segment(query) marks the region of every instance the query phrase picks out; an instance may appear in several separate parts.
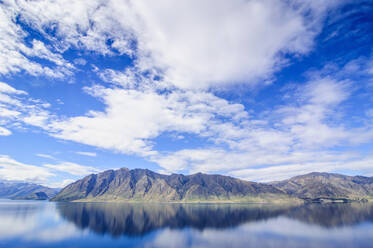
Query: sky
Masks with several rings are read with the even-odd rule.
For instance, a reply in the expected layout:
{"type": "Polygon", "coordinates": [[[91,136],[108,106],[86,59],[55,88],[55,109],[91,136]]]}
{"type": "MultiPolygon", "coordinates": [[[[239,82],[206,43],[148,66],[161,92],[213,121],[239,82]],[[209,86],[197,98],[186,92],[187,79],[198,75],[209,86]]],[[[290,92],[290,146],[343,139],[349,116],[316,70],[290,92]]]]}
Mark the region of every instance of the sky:
{"type": "Polygon", "coordinates": [[[0,0],[0,179],[33,182],[53,187],[62,187],[89,174],[120,167],[149,169],[161,173],[216,173],[258,182],[280,180],[314,171],[373,176],[373,1],[347,0],[175,0],[121,0],[0,0]]]}

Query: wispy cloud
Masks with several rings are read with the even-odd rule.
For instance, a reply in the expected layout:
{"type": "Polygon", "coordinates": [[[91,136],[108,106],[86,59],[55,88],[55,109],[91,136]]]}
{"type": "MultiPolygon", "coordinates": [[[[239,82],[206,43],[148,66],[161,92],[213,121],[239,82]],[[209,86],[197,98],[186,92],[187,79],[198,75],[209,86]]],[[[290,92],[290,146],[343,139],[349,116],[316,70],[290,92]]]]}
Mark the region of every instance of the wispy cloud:
{"type": "Polygon", "coordinates": [[[36,126],[38,127],[47,128],[47,122],[52,118],[52,114],[47,110],[51,105],[38,99],[34,99],[28,96],[27,92],[16,89],[7,84],[3,82],[0,82],[0,134],[5,135],[11,135],[12,133],[11,128],[16,128],[19,126],[23,127],[26,125],[36,126]]]}
{"type": "Polygon", "coordinates": [[[244,118],[237,122],[229,121],[207,121],[208,131],[200,133],[216,143],[208,148],[185,149],[171,153],[167,152],[150,157],[152,161],[157,162],[163,169],[174,172],[188,170],[192,172],[200,171],[209,172],[224,172],[254,180],[264,180],[261,173],[266,171],[289,170],[283,175],[290,176],[295,174],[290,171],[307,172],[316,170],[331,171],[346,170],[350,164],[352,170],[359,171],[368,169],[360,160],[366,161],[365,157],[355,152],[353,147],[371,141],[373,137],[372,119],[363,123],[359,126],[352,126],[344,119],[347,114],[341,106],[348,99],[353,91],[352,82],[343,80],[339,81],[328,77],[324,78],[312,79],[307,83],[287,92],[292,96],[287,105],[282,105],[269,111],[264,111],[265,115],[256,114],[261,119],[254,119],[247,113],[248,118],[244,118]],[[333,165],[322,168],[319,165],[333,165]],[[301,165],[307,164],[308,168],[301,165]],[[364,166],[354,166],[359,164],[364,166]]]}
{"type": "Polygon", "coordinates": [[[12,134],[13,133],[9,130],[3,127],[0,127],[0,136],[8,136],[12,134]]]}
{"type": "Polygon", "coordinates": [[[369,176],[373,175],[373,157],[367,157],[363,158],[359,157],[354,159],[339,160],[337,159],[326,161],[321,160],[313,162],[305,162],[276,166],[272,166],[263,168],[238,170],[231,173],[231,175],[242,178],[248,180],[252,180],[266,182],[278,180],[283,180],[295,176],[317,171],[318,172],[331,172],[346,171],[354,175],[359,175],[363,174],[369,176]]]}
{"type": "Polygon", "coordinates": [[[77,154],[86,156],[95,157],[97,156],[97,154],[93,152],[89,152],[77,151],[78,152],[74,152],[77,154]]]}
{"type": "Polygon", "coordinates": [[[51,177],[56,175],[46,168],[38,166],[25,164],[19,162],[5,155],[0,155],[0,176],[2,179],[11,180],[29,181],[37,183],[44,183],[51,177]]]}
{"type": "Polygon", "coordinates": [[[0,45],[1,49],[0,58],[0,74],[5,75],[24,72],[34,76],[38,76],[42,75],[54,78],[61,78],[71,74],[74,68],[72,64],[63,59],[62,55],[57,52],[53,52],[46,44],[39,40],[33,39],[29,44],[25,45],[25,39],[29,36],[28,32],[24,31],[20,25],[16,23],[16,16],[19,15],[19,6],[16,6],[14,1],[4,1],[0,8],[0,45]],[[48,60],[54,64],[54,66],[46,66],[37,61],[39,59],[44,59],[48,60]]]}
{"type": "Polygon", "coordinates": [[[153,90],[141,91],[143,90],[128,90],[118,88],[114,89],[95,86],[95,87],[87,89],[92,95],[103,100],[107,106],[105,112],[98,112],[92,111],[84,116],[75,117],[62,121],[57,120],[51,123],[52,130],[54,130],[54,136],[62,139],[71,140],[94,146],[111,149],[130,154],[132,153],[146,155],[150,155],[156,153],[152,149],[150,139],[155,138],[163,132],[170,131],[174,131],[192,133],[200,133],[206,129],[206,123],[216,115],[237,118],[241,118],[241,115],[245,115],[242,105],[236,104],[231,104],[226,100],[216,97],[212,94],[204,92],[191,92],[175,91],[167,95],[162,95],[153,90]]]}
{"type": "MultiPolygon", "coordinates": [[[[47,164],[33,165],[20,162],[8,156],[4,155],[0,155],[0,179],[7,180],[22,181],[42,184],[51,187],[63,187],[70,183],[74,182],[77,178],[84,176],[94,173],[100,172],[100,170],[96,168],[89,166],[82,165],[75,163],[63,161],[53,164],[47,164]],[[66,175],[61,176],[61,172],[65,173],[66,175]]],[[[55,160],[55,158],[47,156],[43,156],[46,154],[38,154],[38,156],[53,159],[55,160]]]]}
{"type": "Polygon", "coordinates": [[[50,160],[55,160],[57,159],[53,156],[48,154],[36,154],[36,156],[43,158],[52,159],[50,160]]]}

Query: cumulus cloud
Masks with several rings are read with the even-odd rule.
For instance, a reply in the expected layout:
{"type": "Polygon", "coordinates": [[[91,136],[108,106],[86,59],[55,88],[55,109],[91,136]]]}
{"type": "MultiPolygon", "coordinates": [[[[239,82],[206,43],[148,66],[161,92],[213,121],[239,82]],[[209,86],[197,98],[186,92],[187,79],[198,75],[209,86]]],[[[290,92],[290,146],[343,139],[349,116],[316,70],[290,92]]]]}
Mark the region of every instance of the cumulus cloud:
{"type": "MultiPolygon", "coordinates": [[[[21,20],[44,35],[54,48],[62,52],[72,47],[91,50],[103,54],[127,54],[134,58],[136,67],[141,71],[159,69],[163,78],[168,82],[181,88],[203,88],[216,87],[233,83],[257,83],[259,79],[267,79],[286,62],[285,54],[304,55],[312,48],[314,39],[322,27],[321,23],[327,11],[339,3],[339,1],[293,1],[258,0],[206,1],[188,0],[175,2],[170,0],[154,1],[143,0],[131,1],[118,0],[102,1],[74,1],[70,0],[54,1],[29,1],[21,0],[15,1],[7,0],[3,7],[5,28],[10,30],[7,40],[11,38],[18,40],[17,44],[21,45],[22,38],[27,35],[14,21],[14,16],[19,16],[21,20]],[[54,30],[53,35],[47,31],[54,30]]],[[[60,55],[50,52],[41,41],[34,41],[32,50],[28,54],[46,58],[59,65],[72,66],[62,60],[60,55]]],[[[25,68],[33,66],[33,71],[43,71],[40,65],[20,57],[10,71],[20,68],[20,61],[25,61],[25,68]]],[[[18,52],[16,47],[8,50],[18,52]]]]}
{"type": "Polygon", "coordinates": [[[235,0],[231,1],[180,1],[176,2],[165,0],[160,2],[142,1],[134,1],[131,8],[137,13],[142,25],[134,29],[139,42],[140,66],[155,65],[164,69],[166,79],[181,88],[205,88],[234,83],[246,83],[253,84],[259,79],[267,78],[284,63],[283,54],[303,54],[308,52],[313,44],[313,40],[319,28],[318,20],[323,15],[321,9],[325,10],[325,4],[320,4],[315,8],[306,1],[252,1],[235,0]],[[304,11],[311,12],[312,20],[307,20],[304,15],[304,11]]]}

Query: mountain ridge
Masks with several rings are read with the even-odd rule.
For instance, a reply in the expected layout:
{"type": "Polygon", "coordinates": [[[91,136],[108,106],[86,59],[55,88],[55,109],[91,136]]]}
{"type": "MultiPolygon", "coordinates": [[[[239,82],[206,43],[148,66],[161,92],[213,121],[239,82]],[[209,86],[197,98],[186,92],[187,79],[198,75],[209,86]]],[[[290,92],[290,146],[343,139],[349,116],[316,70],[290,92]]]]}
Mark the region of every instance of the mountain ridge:
{"type": "Polygon", "coordinates": [[[166,175],[157,173],[147,169],[134,169],[123,168],[116,170],[109,170],[96,174],[89,175],[65,187],[51,201],[89,201],[166,202],[272,202],[315,201],[319,202],[330,201],[367,201],[373,199],[373,178],[361,176],[346,176],[341,174],[320,172],[313,172],[308,174],[296,176],[289,179],[267,183],[259,183],[247,181],[223,175],[198,173],[189,175],[177,174],[166,175]]]}
{"type": "Polygon", "coordinates": [[[329,200],[337,199],[354,200],[368,200],[373,199],[373,177],[355,176],[349,176],[335,173],[317,172],[313,172],[303,175],[299,175],[285,180],[268,183],[271,185],[282,190],[291,196],[307,200],[329,200]]]}
{"type": "Polygon", "coordinates": [[[47,200],[55,196],[59,191],[59,189],[53,188],[48,187],[33,183],[23,182],[17,182],[13,181],[1,180],[0,183],[0,198],[6,198],[16,200],[47,200]]]}
{"type": "Polygon", "coordinates": [[[117,170],[108,170],[98,174],[91,174],[65,187],[57,196],[52,199],[54,201],[142,201],[165,202],[204,202],[217,201],[238,202],[242,201],[253,202],[259,201],[270,202],[277,200],[288,200],[289,196],[282,191],[270,185],[246,181],[227,176],[198,173],[190,175],[177,174],[165,175],[161,174],[145,169],[136,169],[130,170],[126,168],[122,168],[117,170]]]}

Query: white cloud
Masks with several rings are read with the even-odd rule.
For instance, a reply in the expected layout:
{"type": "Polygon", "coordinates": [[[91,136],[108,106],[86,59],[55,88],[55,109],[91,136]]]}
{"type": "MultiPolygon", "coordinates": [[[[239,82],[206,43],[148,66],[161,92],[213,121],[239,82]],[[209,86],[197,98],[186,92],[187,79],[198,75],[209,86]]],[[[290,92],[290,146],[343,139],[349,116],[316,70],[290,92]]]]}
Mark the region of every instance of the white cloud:
{"type": "MultiPolygon", "coordinates": [[[[23,163],[16,160],[8,156],[4,155],[0,155],[0,179],[7,180],[22,181],[35,183],[45,185],[49,187],[63,187],[75,181],[71,177],[71,175],[81,177],[89,174],[101,172],[96,168],[90,166],[86,166],[71,162],[61,161],[55,164],[32,165],[23,163]],[[66,179],[66,177],[59,174],[61,171],[70,175],[66,179]]],[[[55,159],[54,157],[44,154],[37,154],[37,156],[46,158],[55,159]]]]}
{"type": "Polygon", "coordinates": [[[13,133],[9,130],[3,127],[0,127],[0,136],[8,136],[12,134],[13,133]]]}
{"type": "Polygon", "coordinates": [[[81,58],[76,58],[78,59],[74,59],[74,64],[81,65],[86,65],[87,61],[85,59],[81,58]]]}
{"type": "Polygon", "coordinates": [[[57,159],[53,156],[48,154],[36,154],[36,156],[43,158],[45,158],[54,160],[57,159]]]}
{"type": "Polygon", "coordinates": [[[44,75],[50,77],[57,78],[61,78],[71,74],[74,67],[59,54],[51,51],[44,43],[39,40],[34,39],[29,46],[25,45],[25,38],[29,35],[27,31],[23,30],[19,24],[16,24],[16,20],[19,15],[18,10],[14,8],[16,1],[4,1],[0,7],[0,74],[5,75],[13,73],[18,73],[22,71],[34,76],[44,75]],[[53,66],[49,67],[36,62],[35,58],[48,60],[55,64],[53,66]]]}
{"type": "MultiPolygon", "coordinates": [[[[58,49],[63,52],[71,46],[94,51],[104,54],[110,54],[111,52],[107,44],[107,40],[111,37],[114,41],[113,46],[118,46],[119,51],[130,51],[130,49],[125,49],[127,38],[126,30],[123,26],[119,25],[117,20],[118,16],[113,16],[113,10],[122,4],[126,5],[126,1],[117,1],[115,6],[107,7],[109,3],[105,3],[99,0],[85,1],[64,0],[60,1],[34,1],[32,2],[20,0],[18,1],[6,1],[12,13],[20,15],[21,20],[40,32],[58,49]],[[55,33],[51,36],[46,30],[54,29],[55,33]]],[[[122,12],[120,19],[127,18],[122,12]]]]}
{"type": "MultiPolygon", "coordinates": [[[[372,175],[373,171],[373,158],[367,157],[368,158],[348,159],[346,160],[335,158],[332,160],[326,161],[319,158],[312,162],[301,161],[297,163],[288,164],[276,166],[271,166],[263,168],[255,169],[245,169],[233,171],[230,174],[234,176],[242,178],[248,180],[253,180],[266,182],[287,179],[291,177],[308,173],[317,171],[318,172],[328,172],[349,171],[355,175],[361,175],[362,173],[365,175],[372,175]]],[[[315,156],[319,156],[319,154],[315,154],[315,156]]]]}
{"type": "Polygon", "coordinates": [[[115,89],[96,86],[86,90],[103,101],[107,106],[104,112],[90,111],[87,115],[83,116],[73,117],[66,120],[52,122],[50,126],[54,132],[54,136],[62,139],[71,140],[94,146],[115,150],[125,153],[136,153],[142,155],[154,155],[156,152],[152,150],[152,144],[149,139],[154,138],[164,132],[170,132],[175,131],[180,132],[195,133],[199,134],[207,129],[206,123],[217,115],[227,118],[240,118],[243,113],[243,106],[238,104],[231,104],[227,101],[217,97],[209,93],[175,91],[168,94],[159,94],[152,90],[143,91],[137,90],[115,89]]]}
{"type": "MultiPolygon", "coordinates": [[[[85,115],[61,117],[53,115],[45,103],[30,101],[26,92],[18,90],[4,83],[0,83],[0,129],[1,135],[11,135],[11,127],[19,123],[40,127],[54,137],[112,150],[126,154],[136,154],[158,163],[167,172],[183,170],[213,172],[222,170],[231,173],[252,172],[254,166],[291,166],[302,163],[329,164],[355,158],[355,154],[334,153],[333,148],[343,148],[370,141],[373,137],[373,130],[371,124],[365,124],[357,128],[349,126],[339,118],[346,117],[341,105],[348,100],[353,89],[352,82],[339,79],[342,72],[345,76],[358,70],[360,61],[352,62],[333,75],[326,69],[321,73],[312,75],[312,80],[296,90],[287,92],[290,96],[290,101],[271,109],[263,110],[251,116],[250,107],[230,102],[207,91],[235,83],[246,83],[252,85],[270,79],[273,73],[286,64],[285,56],[289,54],[298,56],[308,53],[312,48],[314,39],[321,27],[321,22],[328,9],[341,1],[290,1],[260,0],[204,1],[188,0],[176,2],[165,0],[155,2],[143,0],[131,1],[112,0],[104,2],[96,0],[88,1],[63,0],[59,1],[16,1],[6,0],[0,10],[0,74],[18,73],[23,70],[32,75],[45,75],[53,77],[63,77],[72,73],[74,66],[63,58],[62,53],[71,47],[92,51],[110,56],[126,53],[134,59],[134,66],[121,71],[93,69],[102,80],[111,83],[105,86],[93,86],[84,90],[104,103],[106,109],[98,111],[89,111],[85,115]],[[197,147],[170,152],[154,149],[155,139],[161,135],[173,133],[186,137],[191,134],[203,139],[205,144],[197,147]],[[15,21],[15,16],[44,36],[43,42],[34,38],[26,47],[24,38],[29,35],[15,21]],[[44,67],[32,58],[48,59],[53,67],[44,67]]],[[[46,167],[76,175],[85,175],[97,169],[66,162],[46,167]]],[[[86,61],[76,59],[75,64],[84,65],[86,61]]]]}
{"type": "Polygon", "coordinates": [[[61,171],[72,175],[81,176],[86,176],[86,175],[99,172],[100,170],[97,169],[93,167],[81,165],[79,164],[68,162],[62,162],[58,164],[44,164],[44,167],[59,171],[61,171]]]}
{"type": "Polygon", "coordinates": [[[146,83],[146,78],[139,75],[136,72],[133,68],[128,68],[124,71],[126,72],[116,71],[111,69],[107,69],[102,72],[99,73],[100,78],[104,81],[119,85],[120,86],[126,89],[133,89],[139,86],[140,83],[143,87],[146,83]]]}
{"type": "Polygon", "coordinates": [[[11,128],[24,127],[26,123],[28,125],[46,128],[48,121],[54,116],[47,110],[51,105],[45,102],[29,97],[28,93],[24,91],[18,90],[7,84],[3,82],[0,82],[0,135],[11,135],[12,133],[11,128]]]}
{"type": "Polygon", "coordinates": [[[46,168],[41,167],[37,166],[24,164],[17,161],[9,157],[4,155],[0,155],[0,178],[7,180],[12,180],[29,181],[37,183],[43,183],[47,181],[51,177],[56,175],[51,172],[46,168]]]}
{"type": "Polygon", "coordinates": [[[107,108],[102,112],[90,112],[83,116],[72,117],[66,120],[54,120],[50,125],[56,137],[107,149],[115,150],[127,154],[137,154],[159,164],[165,173],[182,171],[195,172],[200,171],[233,173],[256,167],[291,165],[306,163],[311,164],[335,163],[340,165],[350,159],[356,159],[357,154],[349,152],[333,152],[335,146],[351,146],[369,141],[373,136],[372,127],[346,128],[346,124],[340,121],[344,113],[339,106],[349,98],[351,90],[350,82],[333,80],[328,77],[312,80],[303,86],[287,92],[293,95],[288,104],[280,106],[268,112],[264,109],[265,116],[257,113],[260,119],[254,118],[245,110],[243,105],[231,103],[210,93],[199,91],[189,91],[173,90],[166,94],[159,94],[156,89],[128,88],[107,88],[96,86],[85,90],[103,101],[107,108]],[[172,132],[194,134],[213,143],[203,148],[199,147],[170,152],[153,149],[154,139],[162,134],[172,132]]]}
{"type": "Polygon", "coordinates": [[[27,93],[25,91],[17,90],[9,85],[3,82],[0,82],[0,92],[4,93],[13,94],[23,94],[27,95],[27,93]]]}
{"type": "Polygon", "coordinates": [[[40,108],[35,105],[33,106],[31,105],[32,108],[28,110],[30,111],[22,117],[21,120],[26,124],[39,127],[45,128],[45,125],[46,127],[48,121],[50,120],[51,116],[50,112],[40,108]]]}
{"type": "MultiPolygon", "coordinates": [[[[112,0],[103,2],[98,0],[84,1],[63,0],[59,1],[15,1],[7,0],[4,9],[4,22],[8,23],[3,30],[10,30],[6,40],[14,39],[20,44],[26,33],[11,19],[18,15],[21,20],[40,32],[53,44],[54,48],[63,51],[72,46],[95,51],[104,54],[127,53],[135,59],[135,67],[142,71],[160,69],[165,79],[178,87],[185,88],[209,88],[234,83],[257,83],[258,79],[268,78],[286,62],[283,55],[288,54],[298,55],[307,53],[313,47],[313,40],[321,28],[321,22],[327,11],[341,1],[318,1],[234,0],[230,1],[218,0],[199,1],[195,0],[174,1],[168,0],[157,1],[141,0],[134,1],[112,0]],[[50,35],[46,30],[55,30],[54,35],[50,35]],[[110,39],[111,45],[107,44],[110,39]]],[[[43,58],[49,51],[41,41],[34,41],[32,54],[43,58]]],[[[17,70],[22,60],[27,62],[24,67],[34,67],[28,71],[42,71],[39,65],[20,57],[14,64],[14,68],[6,71],[17,70]]],[[[56,53],[47,58],[58,65],[65,64],[65,68],[71,67],[56,53]]],[[[14,47],[9,50],[18,54],[18,50],[14,47]]]]}
{"type": "Polygon", "coordinates": [[[299,98],[300,98],[299,102],[300,106],[287,106],[279,108],[277,112],[282,118],[282,123],[283,127],[288,128],[291,134],[292,134],[298,139],[299,139],[302,145],[330,146],[343,140],[349,140],[351,137],[351,130],[347,130],[344,126],[339,124],[340,122],[335,119],[338,117],[336,107],[345,100],[346,100],[351,90],[347,83],[343,82],[338,82],[329,78],[323,78],[307,83],[301,91],[299,98]],[[336,121],[338,122],[336,124],[332,123],[336,121]]]}
{"type": "Polygon", "coordinates": [[[21,114],[20,112],[13,110],[8,109],[5,105],[1,106],[0,104],[0,118],[15,118],[21,114]]]}
{"type": "MultiPolygon", "coordinates": [[[[278,167],[290,170],[286,172],[291,176],[295,174],[288,168],[291,168],[307,173],[320,170],[319,164],[331,164],[335,165],[333,168],[329,167],[327,171],[331,171],[339,169],[343,171],[345,162],[354,159],[359,162],[359,157],[356,153],[346,152],[342,154],[331,151],[323,151],[317,150],[309,151],[299,149],[295,151],[290,151],[282,152],[272,148],[263,147],[262,149],[252,150],[248,149],[239,151],[235,150],[227,150],[215,148],[205,149],[186,149],[165,155],[151,158],[153,161],[158,163],[166,172],[170,172],[187,171],[191,173],[202,172],[221,172],[226,173],[247,179],[256,180],[268,180],[268,178],[264,178],[260,175],[262,170],[257,168],[271,168],[275,173],[278,167]],[[305,164],[309,165],[308,169],[298,165],[305,164]]],[[[366,167],[360,166],[353,169],[357,171],[366,167]]],[[[276,178],[279,177],[274,173],[271,177],[276,178]]]]}
{"type": "MultiPolygon", "coordinates": [[[[352,165],[349,161],[353,160],[355,165],[360,161],[365,161],[363,156],[347,151],[356,145],[366,142],[370,142],[373,137],[373,130],[371,124],[358,127],[348,127],[348,123],[343,121],[345,114],[340,106],[349,96],[352,90],[349,83],[336,81],[329,78],[325,78],[311,81],[292,92],[293,96],[289,104],[278,107],[262,115],[262,119],[245,118],[238,122],[227,121],[223,122],[209,120],[206,124],[208,132],[201,133],[217,144],[204,148],[183,149],[175,152],[161,153],[151,157],[150,160],[156,162],[165,170],[171,172],[183,171],[224,172],[249,179],[262,180],[261,171],[271,172],[281,168],[288,171],[287,176],[294,175],[290,168],[292,168],[298,172],[342,170],[348,168],[345,164],[352,165]],[[323,168],[318,164],[334,165],[323,168]],[[335,146],[343,149],[339,152],[334,150],[335,146]],[[255,169],[259,167],[270,167],[270,169],[255,169]],[[307,168],[300,166],[307,163],[307,168]]],[[[361,164],[350,168],[357,171],[366,168],[361,164]]]]}
{"type": "Polygon", "coordinates": [[[75,153],[77,154],[86,156],[95,157],[97,156],[97,154],[93,152],[87,152],[79,151],[75,153]]]}
{"type": "MultiPolygon", "coordinates": [[[[284,62],[280,53],[306,53],[312,46],[314,37],[316,33],[314,27],[309,27],[299,8],[295,8],[292,3],[279,1],[246,1],[240,0],[228,1],[180,1],[176,2],[165,0],[160,2],[144,1],[133,1],[132,6],[133,10],[138,14],[140,26],[135,28],[136,36],[139,41],[140,61],[140,66],[156,65],[165,69],[166,79],[178,86],[184,88],[203,88],[235,82],[255,83],[257,79],[270,76],[273,71],[284,62]]],[[[315,9],[309,8],[310,13],[315,9]]],[[[120,7],[117,11],[123,11],[120,7]]]]}
{"type": "MultiPolygon", "coordinates": [[[[257,113],[258,119],[250,115],[243,105],[232,103],[204,91],[180,90],[174,89],[165,94],[158,93],[157,87],[144,87],[122,88],[119,79],[114,87],[110,88],[95,86],[85,89],[88,93],[102,101],[107,107],[102,111],[90,111],[86,115],[60,119],[42,108],[43,103],[32,101],[37,106],[24,104],[22,98],[12,98],[12,94],[7,96],[15,100],[16,111],[21,111],[21,117],[15,117],[18,121],[43,128],[51,135],[62,139],[74,141],[127,154],[136,154],[159,164],[165,172],[189,171],[222,172],[234,175],[257,175],[256,180],[265,180],[259,168],[257,174],[253,173],[256,167],[271,167],[275,171],[279,168],[289,168],[301,164],[315,164],[314,169],[303,169],[301,165],[297,171],[319,170],[318,164],[328,164],[339,165],[330,168],[344,168],[341,164],[352,159],[358,161],[357,154],[349,152],[334,152],[333,148],[337,146],[348,147],[370,141],[373,136],[373,130],[369,125],[356,128],[347,128],[346,123],[340,121],[344,113],[340,105],[349,98],[352,90],[351,82],[334,80],[328,77],[312,80],[303,86],[289,91],[290,97],[288,104],[280,106],[269,111],[263,110],[265,114],[257,113]],[[198,147],[171,152],[157,150],[153,149],[154,141],[159,135],[172,132],[196,135],[211,143],[203,147],[198,147]]],[[[80,176],[99,171],[97,169],[66,162],[53,165],[49,164],[44,167],[80,176]]],[[[290,168],[288,175],[293,175],[290,168]]]]}

